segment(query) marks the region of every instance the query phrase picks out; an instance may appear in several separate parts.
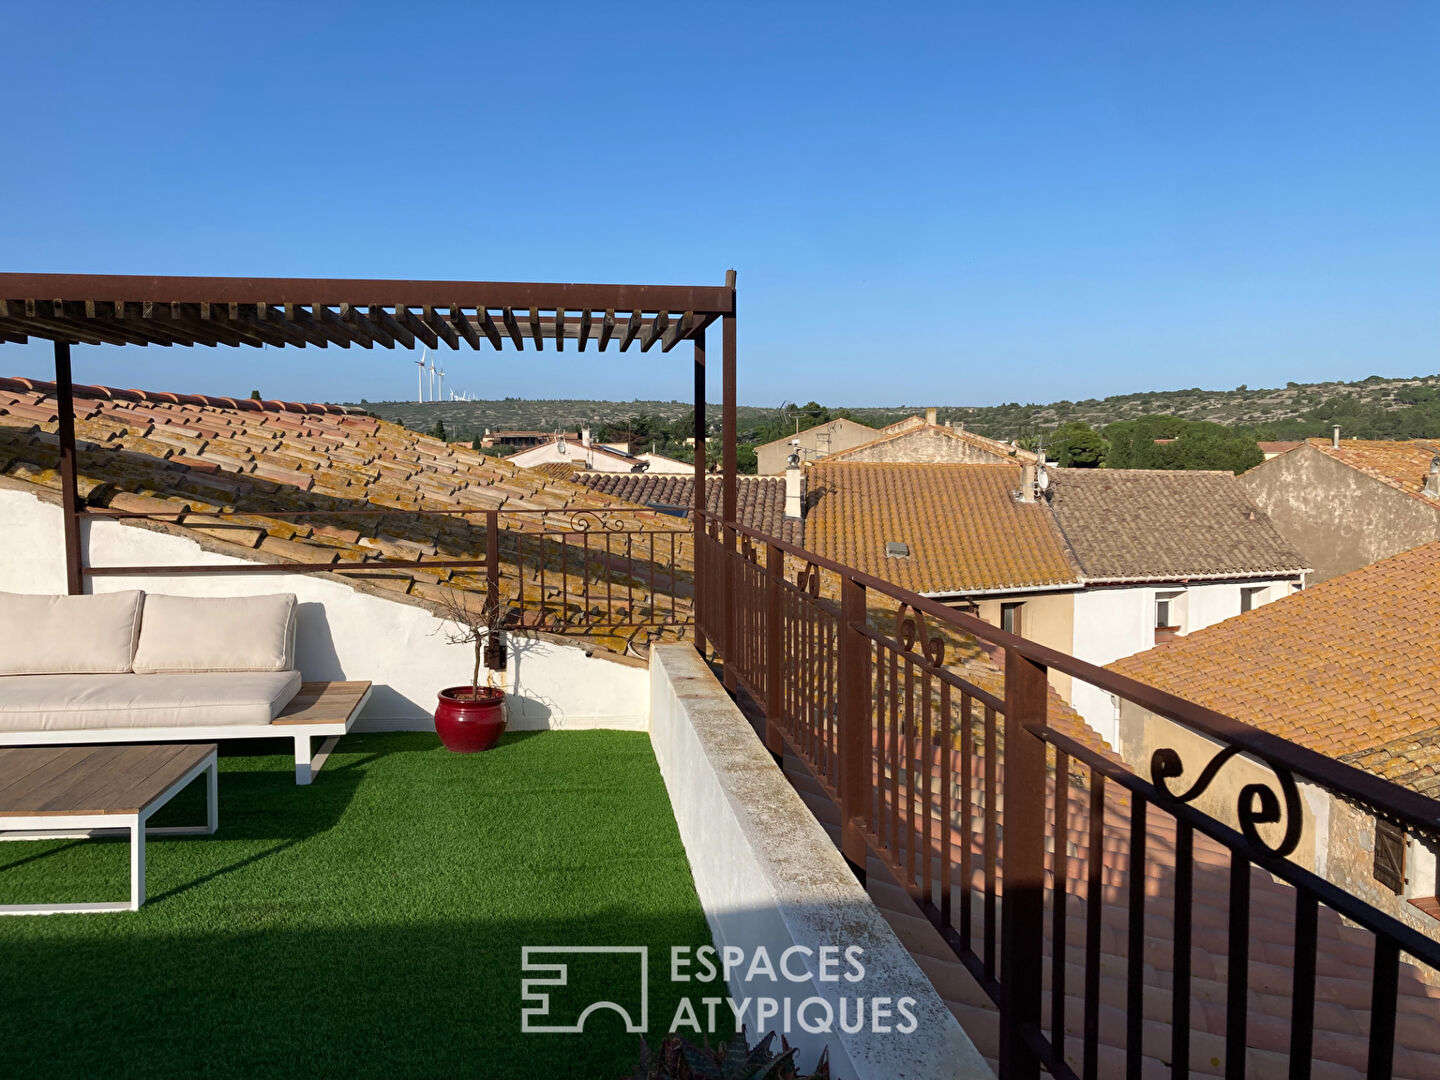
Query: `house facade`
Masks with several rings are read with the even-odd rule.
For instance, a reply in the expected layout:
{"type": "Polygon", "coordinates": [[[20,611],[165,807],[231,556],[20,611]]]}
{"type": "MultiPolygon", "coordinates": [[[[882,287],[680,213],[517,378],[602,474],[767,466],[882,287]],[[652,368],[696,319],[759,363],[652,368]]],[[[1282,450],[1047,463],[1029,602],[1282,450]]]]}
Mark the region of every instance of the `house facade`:
{"type": "MultiPolygon", "coordinates": [[[[1301,555],[1282,539],[1229,473],[1116,470],[1046,469],[1043,488],[1036,470],[1018,465],[886,464],[829,460],[809,467],[810,505],[805,534],[814,551],[983,618],[987,622],[1099,666],[1274,601],[1303,586],[1306,567],[1301,555]]],[[[1050,683],[1112,746],[1118,735],[1118,710],[1108,694],[1053,671],[1050,683]]]]}
{"type": "Polygon", "coordinates": [[[1314,581],[1322,581],[1440,538],[1440,478],[1436,471],[1440,440],[1381,441],[1338,439],[1312,439],[1249,470],[1240,479],[1248,494],[1314,569],[1314,581]]]}
{"type": "Polygon", "coordinates": [[[578,439],[567,435],[552,439],[505,457],[511,464],[524,468],[558,465],[573,465],[579,470],[616,473],[648,472],[680,474],[693,470],[691,465],[655,453],[629,454],[621,444],[603,444],[592,440],[590,429],[583,429],[578,439]]]}
{"type": "MultiPolygon", "coordinates": [[[[1110,664],[1111,670],[1195,701],[1273,734],[1431,797],[1440,796],[1440,701],[1435,694],[1434,643],[1440,633],[1440,542],[1433,542],[1313,586],[1267,606],[1110,664]]],[[[1437,898],[1436,857],[1440,834],[1422,835],[1395,828],[1366,807],[1301,780],[1302,829],[1292,860],[1428,935],[1440,938],[1440,902],[1437,898]]],[[[1121,705],[1117,748],[1130,767],[1145,770],[1156,748],[1167,747],[1179,752],[1185,770],[1173,786],[1187,788],[1222,748],[1217,742],[1127,701],[1121,705]]],[[[1242,787],[1255,782],[1276,790],[1276,774],[1255,759],[1231,759],[1195,803],[1198,809],[1234,824],[1242,787]]],[[[1261,827],[1268,841],[1277,841],[1287,822],[1261,827]]]]}
{"type": "Polygon", "coordinates": [[[874,440],[879,433],[876,429],[849,419],[839,418],[756,447],[758,475],[781,475],[787,467],[790,456],[798,451],[802,461],[811,461],[874,440]]]}
{"type": "Polygon", "coordinates": [[[1013,445],[968,432],[961,423],[945,424],[937,420],[937,409],[927,409],[925,416],[913,416],[882,429],[876,438],[851,448],[832,453],[826,460],[852,462],[958,464],[1037,464],[1039,455],[1013,445]]]}

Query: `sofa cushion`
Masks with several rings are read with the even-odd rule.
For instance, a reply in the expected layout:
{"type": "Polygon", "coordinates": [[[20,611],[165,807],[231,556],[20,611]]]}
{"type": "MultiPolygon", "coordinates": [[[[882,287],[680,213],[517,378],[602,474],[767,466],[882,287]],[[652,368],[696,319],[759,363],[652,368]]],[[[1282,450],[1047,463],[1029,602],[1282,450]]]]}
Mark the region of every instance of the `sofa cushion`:
{"type": "Polygon", "coordinates": [[[302,679],[298,671],[232,673],[181,673],[146,675],[36,675],[0,677],[0,731],[17,732],[127,728],[163,728],[269,724],[298,692],[302,679]]]}
{"type": "Polygon", "coordinates": [[[133,669],[138,673],[226,671],[282,671],[294,668],[294,643],[297,605],[294,593],[241,597],[183,597],[153,594],[146,595],[133,669]]]}
{"type": "Polygon", "coordinates": [[[0,675],[130,672],[141,620],[142,591],[129,590],[91,595],[29,595],[0,592],[0,675]]]}

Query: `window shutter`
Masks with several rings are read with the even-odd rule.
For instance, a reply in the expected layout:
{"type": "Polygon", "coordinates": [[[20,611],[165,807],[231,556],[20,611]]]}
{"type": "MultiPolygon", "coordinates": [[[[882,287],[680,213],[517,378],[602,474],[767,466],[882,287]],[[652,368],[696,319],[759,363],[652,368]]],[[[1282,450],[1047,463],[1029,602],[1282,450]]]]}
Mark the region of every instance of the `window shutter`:
{"type": "Polygon", "coordinates": [[[1376,818],[1374,854],[1374,879],[1396,894],[1402,893],[1405,881],[1405,838],[1403,830],[1399,826],[1376,818]]]}

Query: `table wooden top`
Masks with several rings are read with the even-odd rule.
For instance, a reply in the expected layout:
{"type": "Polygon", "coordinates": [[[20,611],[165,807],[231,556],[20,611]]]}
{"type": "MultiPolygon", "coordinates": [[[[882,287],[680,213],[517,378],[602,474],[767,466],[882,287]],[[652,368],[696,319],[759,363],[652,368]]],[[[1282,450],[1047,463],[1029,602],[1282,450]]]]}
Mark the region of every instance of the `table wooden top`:
{"type": "Polygon", "coordinates": [[[0,817],[13,816],[136,814],[148,808],[184,774],[217,752],[215,743],[106,746],[79,746],[0,749],[0,817]]]}

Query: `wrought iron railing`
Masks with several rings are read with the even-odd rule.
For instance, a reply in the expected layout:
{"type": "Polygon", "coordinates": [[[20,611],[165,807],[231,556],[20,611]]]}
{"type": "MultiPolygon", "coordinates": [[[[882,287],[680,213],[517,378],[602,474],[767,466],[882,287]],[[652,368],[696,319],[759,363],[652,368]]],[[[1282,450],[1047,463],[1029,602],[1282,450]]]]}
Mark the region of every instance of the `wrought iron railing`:
{"type": "Polygon", "coordinates": [[[91,507],[85,515],[102,520],[149,520],[201,527],[211,534],[253,531],[268,520],[343,520],[412,523],[423,518],[459,518],[467,521],[467,536],[448,553],[438,546],[435,553],[406,558],[375,554],[358,561],[354,553],[313,545],[314,559],[274,559],[231,563],[143,564],[81,566],[81,573],[89,578],[260,573],[328,573],[363,576],[417,571],[438,574],[451,586],[483,594],[487,603],[511,609],[526,625],[553,633],[590,635],[617,630],[683,628],[693,624],[694,577],[685,567],[692,562],[693,535],[674,517],[632,507],[553,509],[476,509],[380,508],[365,506],[339,509],[283,509],[118,511],[91,507]]]}
{"type": "Polygon", "coordinates": [[[1303,809],[1296,781],[1304,780],[1422,836],[1440,835],[1440,803],[1207,709],[1085,663],[745,526],[704,515],[697,537],[697,643],[721,661],[727,685],[745,690],[764,712],[766,745],[799,756],[841,810],[841,850],[860,874],[872,855],[884,862],[999,1010],[1001,1077],[1139,1077],[1152,1050],[1177,1078],[1190,1075],[1199,1037],[1192,1021],[1197,890],[1218,901],[1203,913],[1224,909],[1224,1048],[1214,1062],[1227,1078],[1247,1076],[1252,888],[1258,884],[1268,905],[1277,879],[1292,887],[1288,1067],[1291,1078],[1310,1077],[1315,1050],[1318,967],[1340,962],[1323,954],[1318,929],[1346,920],[1368,932],[1371,993],[1365,1030],[1365,1074],[1378,1078],[1394,1075],[1396,1021],[1403,955],[1406,978],[1436,984],[1440,944],[1290,859],[1300,838],[1303,809]],[[1064,673],[1212,740],[1222,747],[1192,783],[1174,749],[1154,751],[1148,779],[1136,774],[1078,724],[1052,722],[1064,706],[1048,685],[1048,670],[1064,673]],[[1145,1048],[1147,924],[1167,923],[1169,983],[1168,1046],[1145,1048]],[[1243,784],[1229,823],[1195,809],[1194,800],[1240,754],[1270,770],[1271,782],[1243,784]],[[1102,939],[1116,933],[1110,956],[1124,955],[1124,1032],[1101,1032],[1102,939]],[[1107,863],[1116,844],[1128,844],[1128,875],[1120,885],[1107,863]],[[990,654],[966,666],[954,650],[964,647],[990,654]]]}

